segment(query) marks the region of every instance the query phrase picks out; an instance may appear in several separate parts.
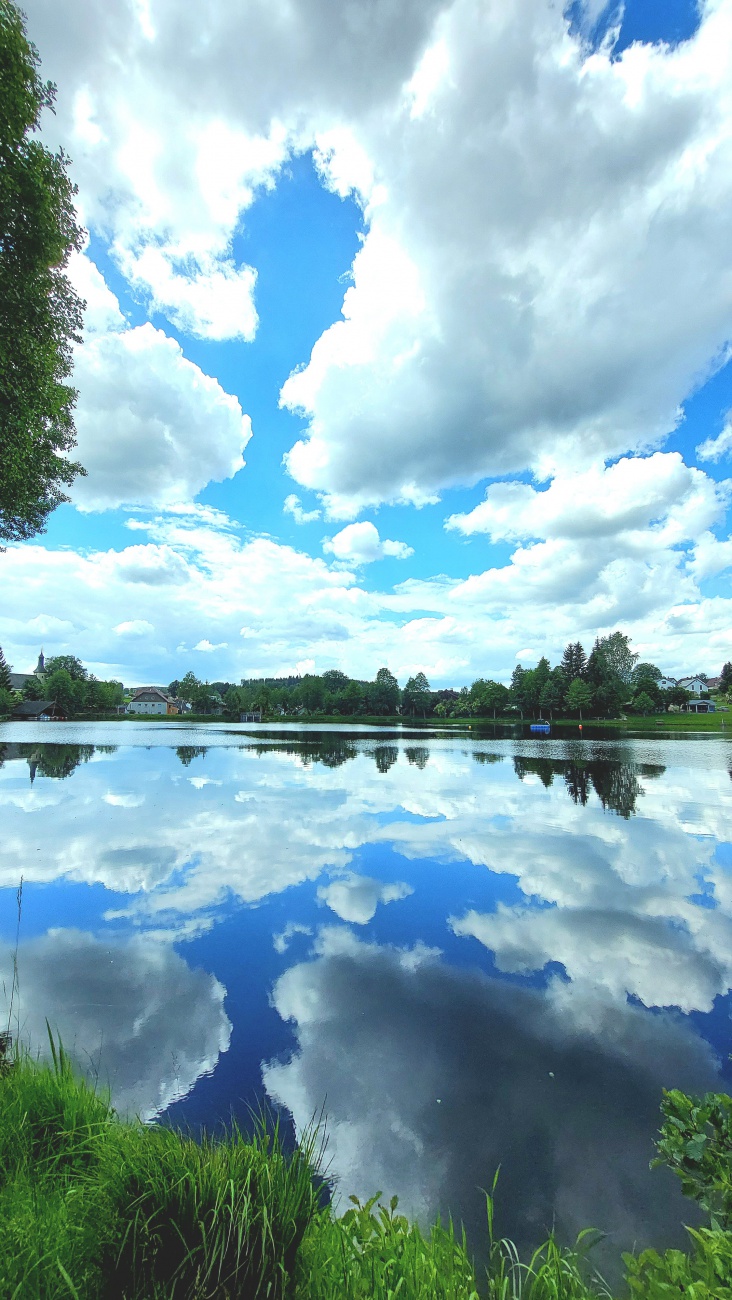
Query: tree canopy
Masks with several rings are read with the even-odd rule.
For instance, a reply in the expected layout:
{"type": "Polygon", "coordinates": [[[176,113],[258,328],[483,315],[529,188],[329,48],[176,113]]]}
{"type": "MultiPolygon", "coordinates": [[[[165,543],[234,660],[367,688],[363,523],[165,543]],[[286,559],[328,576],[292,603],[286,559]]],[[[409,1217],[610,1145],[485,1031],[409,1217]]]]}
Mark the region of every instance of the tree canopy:
{"type": "Polygon", "coordinates": [[[52,154],[35,136],[43,110],[52,108],[56,88],[40,80],[38,51],[27,39],[21,13],[10,0],[0,0],[0,442],[4,451],[0,483],[0,540],[22,540],[44,530],[48,514],[67,497],[63,489],[85,470],[66,455],[75,446],[74,406],[77,392],[65,382],[72,370],[72,343],[80,340],[83,305],[65,273],[71,251],[82,246],[83,232],[77,223],[73,200],[75,191],[67,172],[68,160],[62,151],[52,154]]]}

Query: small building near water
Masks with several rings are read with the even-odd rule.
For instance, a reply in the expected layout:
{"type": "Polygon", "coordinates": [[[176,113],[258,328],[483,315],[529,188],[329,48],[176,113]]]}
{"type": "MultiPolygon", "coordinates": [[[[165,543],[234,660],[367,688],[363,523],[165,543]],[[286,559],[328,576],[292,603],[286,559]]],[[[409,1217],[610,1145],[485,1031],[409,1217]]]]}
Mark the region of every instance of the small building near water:
{"type": "Polygon", "coordinates": [[[33,701],[29,700],[22,702],[15,706],[11,715],[11,719],[31,721],[67,721],[67,714],[54,701],[33,701]]]}
{"type": "Polygon", "coordinates": [[[261,723],[262,719],[262,715],[261,711],[250,711],[248,712],[241,712],[240,715],[239,721],[243,723],[261,723]]]}
{"type": "Polygon", "coordinates": [[[683,707],[682,711],[692,713],[712,713],[716,712],[716,704],[710,700],[690,700],[683,707]]]}

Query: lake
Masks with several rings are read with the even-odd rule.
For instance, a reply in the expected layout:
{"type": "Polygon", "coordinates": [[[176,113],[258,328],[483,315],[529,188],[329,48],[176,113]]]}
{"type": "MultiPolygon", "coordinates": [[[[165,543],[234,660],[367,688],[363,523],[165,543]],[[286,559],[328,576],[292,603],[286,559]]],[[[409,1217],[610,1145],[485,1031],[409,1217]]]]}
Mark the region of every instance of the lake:
{"type": "Polygon", "coordinates": [[[729,1089],[732,1001],[732,744],[719,737],[623,740],[490,738],[429,731],[139,723],[0,725],[0,962],[7,1019],[16,942],[18,978],[11,1015],[13,1030],[44,1052],[47,1019],[88,1074],[110,1086],[118,1108],[193,1128],[213,1128],[267,1101],[300,1130],[315,1117],[327,1116],[329,1168],[340,1196],[397,1193],[405,1211],[427,1221],[449,1211],[466,1222],[476,1245],[486,1232],[483,1194],[499,1165],[498,1229],[529,1247],[554,1224],[565,1239],[589,1223],[607,1232],[613,1249],[684,1242],[680,1224],[694,1218],[668,1171],[649,1171],[662,1087],[729,1089]]]}

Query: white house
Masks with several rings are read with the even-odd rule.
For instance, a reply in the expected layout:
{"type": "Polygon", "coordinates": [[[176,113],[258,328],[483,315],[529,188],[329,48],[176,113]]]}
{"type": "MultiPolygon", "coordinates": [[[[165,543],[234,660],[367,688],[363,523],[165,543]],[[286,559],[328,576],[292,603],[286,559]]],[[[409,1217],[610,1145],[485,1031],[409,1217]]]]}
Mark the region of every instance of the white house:
{"type": "Polygon", "coordinates": [[[684,677],[678,681],[677,685],[683,689],[688,691],[693,694],[699,695],[703,692],[707,691],[707,683],[698,676],[684,677]]]}
{"type": "Polygon", "coordinates": [[[668,690],[678,685],[677,680],[670,677],[663,676],[659,678],[657,685],[661,690],[668,690]]]}
{"type": "Polygon", "coordinates": [[[144,687],[137,690],[127,706],[127,712],[141,714],[178,714],[178,709],[164,692],[154,687],[144,687]]]}

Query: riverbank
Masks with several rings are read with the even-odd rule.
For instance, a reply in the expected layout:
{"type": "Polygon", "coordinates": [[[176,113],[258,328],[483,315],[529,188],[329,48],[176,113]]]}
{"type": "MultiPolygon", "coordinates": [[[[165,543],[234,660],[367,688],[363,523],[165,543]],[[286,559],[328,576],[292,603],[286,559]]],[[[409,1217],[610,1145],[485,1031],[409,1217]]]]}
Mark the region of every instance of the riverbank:
{"type": "MultiPolygon", "coordinates": [[[[402,731],[434,730],[492,736],[499,730],[504,734],[516,735],[529,728],[533,720],[527,717],[523,722],[515,716],[460,718],[423,718],[398,715],[364,715],[352,716],[311,714],[307,716],[266,716],[262,723],[270,728],[278,724],[314,729],[332,726],[357,729],[365,727],[402,731]]],[[[614,719],[588,717],[582,720],[582,729],[596,738],[605,733],[610,737],[625,733],[649,735],[707,733],[732,734],[732,714],[667,714],[644,717],[632,716],[614,719]]],[[[142,722],[162,727],[221,725],[240,726],[238,719],[219,715],[186,713],[182,715],[111,714],[85,714],[69,721],[83,723],[117,723],[121,725],[142,722]]],[[[581,735],[579,718],[555,718],[550,722],[552,734],[567,737],[581,735]]],[[[47,724],[49,742],[53,742],[54,730],[53,724],[47,724]]],[[[255,728],[261,724],[249,723],[248,728],[255,728]]],[[[0,721],[9,722],[13,719],[5,718],[0,721]]]]}
{"type": "MultiPolygon", "coordinates": [[[[22,1054],[0,1061],[0,1296],[95,1300],[114,1295],[129,1300],[265,1300],[429,1300],[593,1300],[610,1294],[592,1274],[585,1247],[569,1251],[550,1238],[526,1264],[519,1264],[511,1243],[490,1241],[487,1271],[476,1273],[464,1237],[439,1224],[426,1234],[399,1214],[396,1202],[353,1204],[341,1218],[324,1201],[317,1132],[288,1155],[277,1132],[260,1125],[249,1139],[234,1128],[224,1139],[195,1141],[169,1128],[121,1120],[103,1096],[75,1075],[62,1049],[52,1042],[53,1064],[48,1067],[22,1054]]],[[[693,1294],[696,1300],[718,1300],[732,1296],[730,1098],[717,1098],[701,1113],[681,1094],[670,1094],[660,1150],[697,1200],[701,1186],[719,1227],[694,1234],[693,1259],[677,1251],[625,1259],[632,1294],[652,1297],[693,1294]]],[[[492,1230],[493,1200],[488,1196],[488,1229],[492,1230]]]]}

